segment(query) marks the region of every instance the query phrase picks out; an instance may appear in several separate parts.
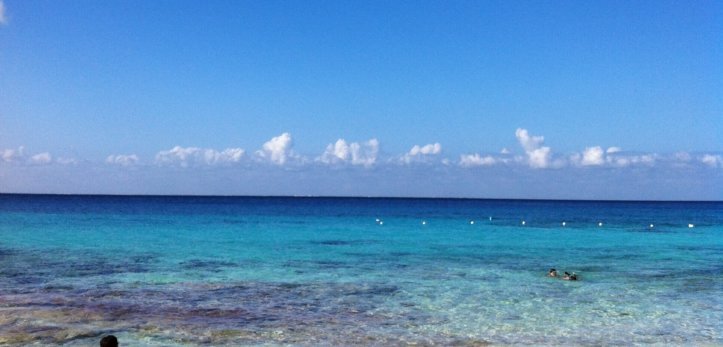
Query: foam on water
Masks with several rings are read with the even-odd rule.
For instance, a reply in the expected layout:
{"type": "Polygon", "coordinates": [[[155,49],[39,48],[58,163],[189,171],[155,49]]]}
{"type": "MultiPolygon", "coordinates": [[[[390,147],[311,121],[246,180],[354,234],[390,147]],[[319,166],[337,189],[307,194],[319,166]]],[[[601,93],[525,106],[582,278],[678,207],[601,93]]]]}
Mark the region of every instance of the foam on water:
{"type": "Polygon", "coordinates": [[[364,199],[76,197],[0,196],[0,344],[16,345],[37,344],[94,345],[102,334],[114,333],[125,345],[396,345],[405,344],[482,345],[486,344],[585,345],[645,344],[680,345],[723,343],[723,239],[723,203],[623,203],[524,201],[364,199]],[[565,281],[545,276],[549,268],[579,273],[581,281],[565,281]]]}

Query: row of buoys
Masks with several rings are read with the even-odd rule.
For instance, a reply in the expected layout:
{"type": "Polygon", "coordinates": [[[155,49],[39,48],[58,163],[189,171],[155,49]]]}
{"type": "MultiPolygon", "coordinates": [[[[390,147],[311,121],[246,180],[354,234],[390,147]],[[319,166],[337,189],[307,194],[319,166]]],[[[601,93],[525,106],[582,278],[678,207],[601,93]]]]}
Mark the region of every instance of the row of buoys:
{"type": "MultiPolygon", "coordinates": [[[[376,218],[375,220],[376,224],[381,225],[385,224],[384,223],[382,219],[376,218]]],[[[566,227],[568,222],[564,221],[562,223],[561,221],[561,226],[566,227]]],[[[599,222],[597,223],[598,227],[602,227],[604,225],[603,222],[599,222]]],[[[689,222],[688,227],[689,228],[694,228],[695,226],[694,224],[690,223],[689,222]]],[[[421,224],[423,225],[427,225],[427,221],[422,219],[421,224]]],[[[475,224],[475,220],[470,220],[468,224],[473,225],[475,224]]],[[[523,220],[522,219],[521,224],[521,225],[525,226],[527,221],[523,220]]],[[[651,223],[649,226],[651,229],[655,227],[655,225],[651,223]]],[[[489,217],[489,220],[492,221],[492,217],[489,217]]]]}

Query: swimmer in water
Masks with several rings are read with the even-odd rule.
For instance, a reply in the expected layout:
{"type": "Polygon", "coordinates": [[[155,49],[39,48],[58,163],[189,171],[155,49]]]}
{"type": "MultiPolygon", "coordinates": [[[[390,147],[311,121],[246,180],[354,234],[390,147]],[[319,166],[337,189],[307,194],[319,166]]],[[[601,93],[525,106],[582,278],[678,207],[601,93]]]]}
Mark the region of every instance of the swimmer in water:
{"type": "Polygon", "coordinates": [[[574,272],[571,274],[567,272],[564,272],[564,276],[561,278],[564,280],[576,281],[578,280],[577,276],[574,272]]]}
{"type": "Polygon", "coordinates": [[[552,268],[551,268],[548,273],[548,276],[551,277],[557,277],[557,273],[556,269],[552,268]]]}

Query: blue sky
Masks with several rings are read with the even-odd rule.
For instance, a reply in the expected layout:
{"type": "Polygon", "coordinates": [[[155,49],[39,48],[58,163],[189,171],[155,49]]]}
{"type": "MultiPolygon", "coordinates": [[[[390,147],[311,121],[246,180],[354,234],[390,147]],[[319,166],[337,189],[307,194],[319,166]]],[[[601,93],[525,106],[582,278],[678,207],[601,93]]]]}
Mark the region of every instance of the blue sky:
{"type": "Polygon", "coordinates": [[[0,0],[0,192],[179,194],[359,195],[609,199],[723,199],[723,3],[716,1],[605,1],[595,2],[551,1],[248,1],[66,1],[0,0]]]}

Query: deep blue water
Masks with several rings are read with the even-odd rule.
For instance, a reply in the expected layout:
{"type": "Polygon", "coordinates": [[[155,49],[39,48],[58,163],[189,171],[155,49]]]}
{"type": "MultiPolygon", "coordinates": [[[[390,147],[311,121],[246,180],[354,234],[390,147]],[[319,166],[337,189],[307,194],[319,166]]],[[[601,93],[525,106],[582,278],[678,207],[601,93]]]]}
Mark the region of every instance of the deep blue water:
{"type": "Polygon", "coordinates": [[[672,345],[723,345],[723,202],[638,202],[340,198],[48,196],[33,195],[0,195],[0,345],[55,344],[70,346],[96,344],[102,334],[114,333],[127,345],[354,345],[452,344],[613,345],[647,344],[672,345]],[[550,267],[579,274],[580,281],[565,281],[544,276],[550,267]]]}

